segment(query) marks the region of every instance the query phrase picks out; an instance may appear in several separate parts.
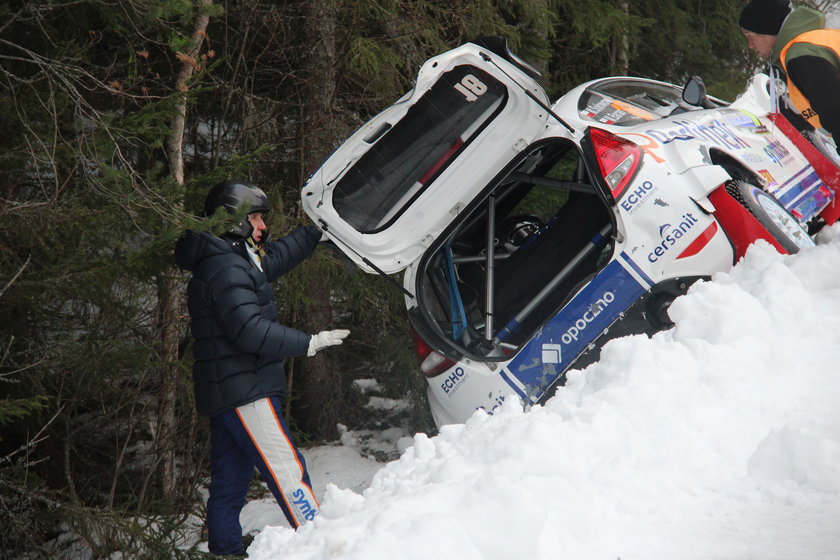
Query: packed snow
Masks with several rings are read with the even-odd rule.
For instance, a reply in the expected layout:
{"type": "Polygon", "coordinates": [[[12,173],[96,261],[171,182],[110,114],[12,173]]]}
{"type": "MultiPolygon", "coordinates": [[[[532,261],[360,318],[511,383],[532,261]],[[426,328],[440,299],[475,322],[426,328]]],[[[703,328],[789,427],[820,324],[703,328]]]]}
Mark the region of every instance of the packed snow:
{"type": "Polygon", "coordinates": [[[250,503],[241,517],[246,531],[259,531],[247,552],[251,560],[357,559],[376,560],[451,558],[460,560],[561,559],[691,559],[836,560],[840,553],[840,225],[820,233],[820,244],[791,257],[778,254],[765,242],[756,243],[737,267],[696,285],[670,308],[676,327],[651,338],[635,335],[610,342],[598,363],[569,375],[569,382],[544,406],[524,410],[511,399],[492,416],[479,411],[464,424],[444,426],[434,438],[423,434],[381,443],[402,449],[401,457],[383,465],[361,456],[352,433],[345,432],[340,445],[305,450],[322,508],[321,516],[294,532],[269,499],[250,503]]]}

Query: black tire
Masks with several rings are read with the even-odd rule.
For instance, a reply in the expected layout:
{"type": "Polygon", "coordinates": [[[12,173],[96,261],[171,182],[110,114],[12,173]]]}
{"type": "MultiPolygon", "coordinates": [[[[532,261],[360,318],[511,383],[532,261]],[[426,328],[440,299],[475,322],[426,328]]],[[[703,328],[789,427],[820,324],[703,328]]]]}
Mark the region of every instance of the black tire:
{"type": "Polygon", "coordinates": [[[758,187],[749,183],[741,181],[731,181],[727,186],[727,191],[749,210],[758,221],[789,254],[796,254],[800,249],[814,246],[814,242],[804,227],[770,194],[758,187]]]}

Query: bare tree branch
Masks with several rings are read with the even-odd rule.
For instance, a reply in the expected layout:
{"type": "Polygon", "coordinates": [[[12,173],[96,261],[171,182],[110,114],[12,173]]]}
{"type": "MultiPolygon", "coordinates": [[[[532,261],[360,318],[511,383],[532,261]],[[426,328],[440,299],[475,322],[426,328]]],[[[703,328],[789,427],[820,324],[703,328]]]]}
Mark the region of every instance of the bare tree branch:
{"type": "Polygon", "coordinates": [[[30,255],[14,275],[0,291],[0,299],[4,295],[5,291],[16,281],[29,264],[31,260],[31,255],[30,255]]]}

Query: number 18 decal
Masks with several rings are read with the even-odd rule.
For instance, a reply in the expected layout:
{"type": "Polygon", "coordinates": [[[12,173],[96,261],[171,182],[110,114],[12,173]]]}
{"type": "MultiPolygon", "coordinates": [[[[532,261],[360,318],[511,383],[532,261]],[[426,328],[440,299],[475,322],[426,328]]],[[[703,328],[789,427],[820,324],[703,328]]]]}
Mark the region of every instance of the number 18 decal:
{"type": "Polygon", "coordinates": [[[454,88],[464,96],[468,102],[472,102],[476,100],[487,91],[487,86],[477,78],[471,74],[466,74],[459,83],[455,84],[454,88]]]}

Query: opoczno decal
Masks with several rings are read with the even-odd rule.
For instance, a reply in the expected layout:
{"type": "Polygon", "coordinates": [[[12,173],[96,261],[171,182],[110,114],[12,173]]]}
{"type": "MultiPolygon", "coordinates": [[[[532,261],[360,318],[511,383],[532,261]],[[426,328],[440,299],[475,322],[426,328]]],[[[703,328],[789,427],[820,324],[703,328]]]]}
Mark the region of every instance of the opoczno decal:
{"type": "Polygon", "coordinates": [[[544,327],[509,363],[507,369],[524,386],[528,396],[539,399],[551,382],[562,374],[593,341],[600,337],[616,318],[641,296],[646,289],[619,261],[612,261],[574,298],[554,317],[544,327]],[[546,354],[544,349],[559,345],[556,352],[546,354]],[[543,360],[544,355],[551,358],[548,362],[543,360]]]}

